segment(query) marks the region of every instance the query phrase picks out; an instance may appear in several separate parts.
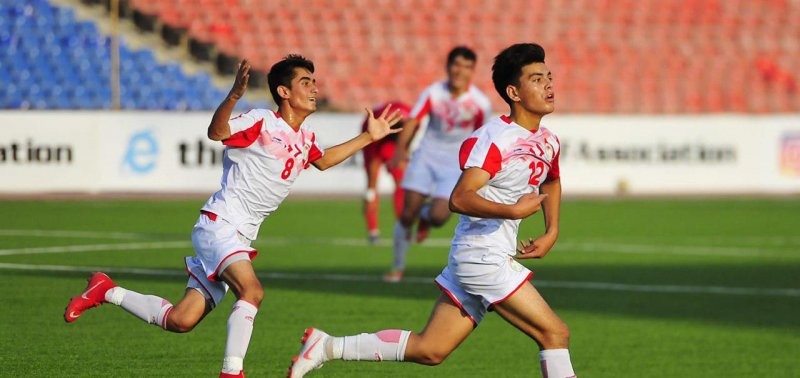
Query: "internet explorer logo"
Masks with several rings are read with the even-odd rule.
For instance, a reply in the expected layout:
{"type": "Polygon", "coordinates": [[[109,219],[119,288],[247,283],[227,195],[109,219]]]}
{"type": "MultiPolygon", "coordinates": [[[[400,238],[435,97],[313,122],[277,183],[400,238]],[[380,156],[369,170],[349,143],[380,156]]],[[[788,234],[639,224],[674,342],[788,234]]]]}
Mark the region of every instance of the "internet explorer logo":
{"type": "Polygon", "coordinates": [[[142,175],[149,173],[156,167],[159,150],[159,145],[153,134],[153,130],[144,130],[132,135],[128,143],[127,149],[123,159],[123,169],[135,174],[142,175]]]}

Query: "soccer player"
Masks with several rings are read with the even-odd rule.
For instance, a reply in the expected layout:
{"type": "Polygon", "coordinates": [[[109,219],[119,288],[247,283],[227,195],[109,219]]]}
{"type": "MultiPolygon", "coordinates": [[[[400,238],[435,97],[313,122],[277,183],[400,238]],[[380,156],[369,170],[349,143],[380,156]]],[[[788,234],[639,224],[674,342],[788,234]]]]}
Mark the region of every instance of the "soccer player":
{"type": "MultiPolygon", "coordinates": [[[[387,170],[394,180],[395,188],[393,196],[395,215],[399,218],[403,205],[403,191],[400,185],[405,167],[404,164],[389,167],[387,163],[393,158],[396,147],[396,134],[371,144],[363,149],[364,165],[367,176],[367,189],[364,200],[364,212],[370,244],[378,244],[380,237],[380,231],[378,226],[379,200],[377,193],[377,184],[381,166],[387,165],[387,170]]],[[[411,108],[404,103],[393,101],[381,105],[373,109],[373,113],[380,114],[388,105],[399,111],[405,121],[408,117],[411,108]]],[[[365,119],[362,125],[362,132],[367,130],[369,120],[365,119]]]]}
{"type": "Polygon", "coordinates": [[[184,259],[189,277],[184,297],[175,305],[158,296],[146,295],[117,286],[105,273],[95,273],[89,280],[89,284],[82,294],[71,299],[65,311],[65,321],[72,323],[86,310],[104,303],[114,303],[138,318],[172,332],[190,332],[223,298],[230,287],[237,299],[228,318],[226,347],[220,377],[244,377],[243,362],[253,329],[253,322],[263,298],[263,290],[250,261],[258,254],[251,246],[264,219],[275,211],[288,194],[293,183],[300,173],[313,164],[318,170],[324,170],[341,162],[372,142],[399,131],[391,127],[400,120],[400,114],[387,108],[376,118],[368,108],[367,131],[346,142],[323,151],[313,133],[303,126],[303,121],[316,110],[318,93],[312,62],[299,55],[289,55],[271,67],[268,77],[269,90],[278,107],[278,111],[255,109],[231,118],[235,104],[246,92],[250,67],[246,60],[241,62],[233,87],[214,114],[208,129],[208,137],[225,145],[221,189],[212,195],[202,208],[200,216],[192,231],[192,242],[196,255],[184,259]]]}
{"type": "Polygon", "coordinates": [[[491,119],[463,143],[458,157],[463,171],[450,199],[450,209],[461,214],[450,252],[448,265],[435,280],[443,292],[437,300],[427,324],[421,334],[397,329],[334,338],[313,327],[305,331],[301,352],[294,360],[289,372],[290,378],[301,377],[328,360],[405,361],[428,365],[438,365],[470,334],[489,310],[493,310],[511,324],[532,338],[540,348],[539,357],[542,373],[545,378],[575,377],[568,350],[569,332],[567,326],[553,311],[529,281],[533,273],[513,259],[516,252],[519,259],[544,258],[558,238],[561,185],[559,169],[560,142],[556,136],[540,124],[541,119],[555,109],[551,72],[545,64],[544,50],[538,44],[515,44],[501,52],[495,59],[492,78],[497,91],[510,107],[510,115],[491,119]],[[544,214],[546,232],[535,240],[531,238],[515,248],[519,222],[541,209],[544,214]]]}
{"type": "Polygon", "coordinates": [[[438,227],[446,223],[450,216],[448,200],[460,174],[458,163],[458,149],[462,142],[476,129],[482,125],[491,111],[490,101],[481,91],[471,84],[476,64],[476,54],[469,48],[461,46],[455,48],[448,54],[446,64],[447,80],[434,83],[423,91],[410,114],[411,119],[404,126],[404,131],[399,134],[396,152],[390,166],[395,168],[408,160],[409,144],[421,120],[427,116],[429,120],[425,133],[406,170],[402,185],[405,192],[403,209],[399,221],[395,224],[393,252],[394,256],[390,272],[383,277],[386,282],[397,282],[401,280],[405,269],[407,252],[411,238],[411,228],[419,217],[416,241],[421,242],[428,236],[430,226],[438,227]],[[425,204],[426,198],[433,198],[429,204],[425,204]]]}

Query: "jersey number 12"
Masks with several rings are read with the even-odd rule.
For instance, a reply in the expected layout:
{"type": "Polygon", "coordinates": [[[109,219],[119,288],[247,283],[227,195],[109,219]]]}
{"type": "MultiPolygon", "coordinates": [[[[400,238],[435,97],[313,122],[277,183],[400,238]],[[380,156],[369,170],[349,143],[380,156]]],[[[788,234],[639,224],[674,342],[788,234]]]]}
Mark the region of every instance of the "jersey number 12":
{"type": "Polygon", "coordinates": [[[529,180],[529,184],[537,187],[540,183],[540,179],[544,172],[545,164],[541,161],[536,160],[531,162],[530,166],[531,170],[531,175],[529,180]]]}

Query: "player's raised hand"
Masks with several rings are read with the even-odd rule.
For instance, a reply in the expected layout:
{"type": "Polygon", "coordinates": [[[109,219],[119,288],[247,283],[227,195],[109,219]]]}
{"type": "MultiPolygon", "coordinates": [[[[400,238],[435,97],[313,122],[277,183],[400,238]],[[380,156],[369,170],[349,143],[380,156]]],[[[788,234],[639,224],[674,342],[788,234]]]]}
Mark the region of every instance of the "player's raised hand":
{"type": "Polygon", "coordinates": [[[388,135],[400,132],[403,128],[391,128],[395,125],[403,118],[398,107],[392,111],[391,106],[386,106],[377,119],[370,108],[365,108],[368,115],[367,124],[367,132],[374,142],[375,141],[380,140],[388,135]]]}
{"type": "Polygon", "coordinates": [[[540,210],[542,201],[549,195],[545,194],[539,194],[534,192],[521,196],[513,206],[513,219],[524,219],[540,210]]]}
{"type": "Polygon", "coordinates": [[[516,257],[520,259],[524,259],[535,258],[533,259],[543,258],[548,253],[555,243],[557,238],[552,234],[546,233],[546,234],[536,239],[530,238],[527,241],[523,240],[520,241],[520,246],[516,247],[518,253],[516,257]]]}
{"type": "Polygon", "coordinates": [[[249,79],[249,72],[251,67],[249,63],[245,58],[240,63],[237,71],[235,81],[229,95],[233,99],[237,100],[243,97],[246,91],[249,79]]]}

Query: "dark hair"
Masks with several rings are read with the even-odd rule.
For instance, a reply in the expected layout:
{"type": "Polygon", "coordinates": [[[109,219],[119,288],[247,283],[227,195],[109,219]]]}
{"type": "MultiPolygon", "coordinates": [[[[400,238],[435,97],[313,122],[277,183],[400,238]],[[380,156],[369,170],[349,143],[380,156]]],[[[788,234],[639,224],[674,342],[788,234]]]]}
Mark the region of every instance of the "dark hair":
{"type": "Polygon", "coordinates": [[[467,60],[475,62],[477,59],[476,53],[471,49],[465,46],[457,46],[451,50],[448,54],[447,59],[447,68],[451,65],[458,56],[462,57],[467,60]]]}
{"type": "Polygon", "coordinates": [[[545,59],[545,51],[540,45],[532,43],[523,43],[519,44],[515,44],[503,50],[495,57],[495,61],[492,67],[492,79],[495,89],[505,102],[510,105],[513,103],[506,93],[506,89],[508,85],[519,85],[523,67],[532,63],[544,63],[545,59]]]}
{"type": "Polygon", "coordinates": [[[270,92],[276,104],[280,104],[281,97],[277,92],[277,88],[282,85],[282,86],[291,87],[291,82],[295,77],[295,68],[304,68],[313,73],[314,71],[314,65],[312,61],[298,54],[290,54],[272,66],[267,76],[268,84],[270,92]]]}

